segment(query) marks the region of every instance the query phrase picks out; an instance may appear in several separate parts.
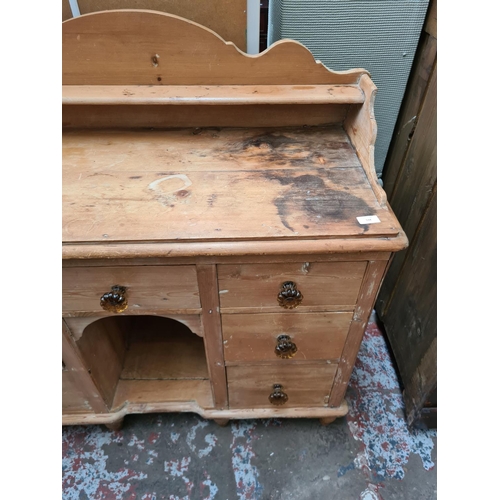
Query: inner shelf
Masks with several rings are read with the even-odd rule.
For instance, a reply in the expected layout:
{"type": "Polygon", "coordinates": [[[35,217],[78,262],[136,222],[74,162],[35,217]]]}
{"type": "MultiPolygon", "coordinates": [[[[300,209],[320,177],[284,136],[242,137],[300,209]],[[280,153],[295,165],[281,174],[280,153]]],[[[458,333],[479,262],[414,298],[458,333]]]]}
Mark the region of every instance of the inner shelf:
{"type": "Polygon", "coordinates": [[[154,403],[164,403],[167,411],[169,403],[181,401],[193,401],[204,407],[211,407],[211,390],[203,338],[193,333],[188,327],[173,319],[159,316],[137,316],[115,316],[99,319],[87,326],[77,344],[92,377],[109,409],[116,409],[126,404],[152,404],[151,411],[155,409],[154,403]]]}
{"type": "Polygon", "coordinates": [[[128,345],[120,378],[124,380],[169,380],[192,379],[209,379],[203,339],[192,333],[185,325],[173,320],[149,316],[129,318],[134,325],[128,335],[128,345]]]}

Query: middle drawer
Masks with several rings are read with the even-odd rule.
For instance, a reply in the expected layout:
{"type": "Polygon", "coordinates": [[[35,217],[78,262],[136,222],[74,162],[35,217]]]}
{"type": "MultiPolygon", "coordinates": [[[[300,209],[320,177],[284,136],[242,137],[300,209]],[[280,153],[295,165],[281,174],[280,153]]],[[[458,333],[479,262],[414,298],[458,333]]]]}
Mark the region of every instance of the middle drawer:
{"type": "Polygon", "coordinates": [[[352,319],[352,312],[327,312],[325,313],[297,313],[293,314],[279,313],[233,314],[222,314],[222,326],[225,361],[229,365],[241,362],[270,361],[280,360],[280,353],[290,351],[283,343],[288,341],[282,337],[287,335],[294,347],[293,359],[304,361],[321,360],[328,360],[335,361],[340,358],[352,319]]]}

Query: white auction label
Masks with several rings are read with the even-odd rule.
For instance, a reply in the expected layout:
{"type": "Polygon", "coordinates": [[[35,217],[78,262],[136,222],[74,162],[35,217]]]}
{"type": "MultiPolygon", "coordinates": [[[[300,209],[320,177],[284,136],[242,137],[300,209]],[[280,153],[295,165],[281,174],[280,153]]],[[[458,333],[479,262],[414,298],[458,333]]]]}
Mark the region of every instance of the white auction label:
{"type": "Polygon", "coordinates": [[[381,222],[379,218],[375,215],[370,216],[356,217],[359,223],[362,224],[368,224],[379,223],[381,222]]]}

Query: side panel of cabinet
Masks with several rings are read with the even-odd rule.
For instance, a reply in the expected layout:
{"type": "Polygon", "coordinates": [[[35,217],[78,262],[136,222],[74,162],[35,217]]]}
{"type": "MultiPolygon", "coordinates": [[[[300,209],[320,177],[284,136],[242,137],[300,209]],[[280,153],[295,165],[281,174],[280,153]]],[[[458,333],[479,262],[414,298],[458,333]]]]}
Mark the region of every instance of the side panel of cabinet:
{"type": "Polygon", "coordinates": [[[106,413],[108,409],[91,376],[76,346],[68,328],[64,321],[62,323],[62,361],[63,365],[62,378],[62,405],[63,413],[106,413]]]}

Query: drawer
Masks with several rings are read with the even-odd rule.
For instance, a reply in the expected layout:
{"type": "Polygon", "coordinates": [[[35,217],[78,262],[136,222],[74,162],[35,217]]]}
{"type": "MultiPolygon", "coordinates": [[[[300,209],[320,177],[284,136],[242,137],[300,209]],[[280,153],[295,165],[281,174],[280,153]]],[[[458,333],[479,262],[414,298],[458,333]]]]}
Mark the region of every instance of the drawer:
{"type": "Polygon", "coordinates": [[[196,270],[195,266],[125,266],[121,267],[87,267],[63,268],[63,312],[103,312],[100,300],[103,295],[109,293],[114,285],[119,285],[126,288],[126,298],[128,306],[124,313],[152,310],[179,310],[186,311],[192,309],[200,310],[200,303],[196,270]]]}
{"type": "Polygon", "coordinates": [[[329,312],[327,313],[300,313],[294,314],[278,313],[222,314],[222,323],[224,354],[226,363],[268,360],[288,362],[288,359],[281,359],[276,352],[276,348],[281,341],[279,352],[285,355],[291,352],[282,342],[288,339],[277,338],[286,334],[295,345],[296,351],[290,359],[299,360],[336,360],[340,358],[352,319],[352,312],[329,312]]]}
{"type": "Polygon", "coordinates": [[[244,308],[252,308],[261,311],[279,311],[288,310],[278,304],[278,295],[282,290],[282,283],[287,282],[293,282],[294,286],[289,289],[288,295],[292,296],[295,292],[300,292],[302,300],[295,310],[299,311],[306,309],[313,310],[330,309],[334,307],[338,309],[352,309],[356,303],[362,280],[366,267],[366,262],[323,262],[311,263],[307,262],[272,264],[218,265],[218,279],[221,311],[233,310],[238,311],[244,308]]]}
{"type": "Polygon", "coordinates": [[[337,364],[317,364],[315,365],[261,366],[249,365],[233,366],[227,367],[227,372],[229,403],[230,408],[281,408],[311,406],[320,407],[327,407],[330,392],[337,368],[337,364]],[[275,405],[270,402],[269,397],[274,391],[274,384],[281,384],[282,392],[287,395],[288,399],[283,405],[275,405]]]}

